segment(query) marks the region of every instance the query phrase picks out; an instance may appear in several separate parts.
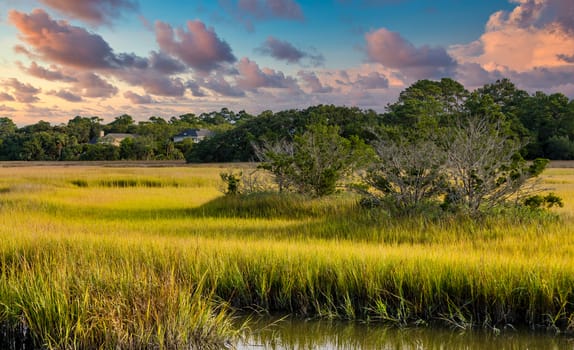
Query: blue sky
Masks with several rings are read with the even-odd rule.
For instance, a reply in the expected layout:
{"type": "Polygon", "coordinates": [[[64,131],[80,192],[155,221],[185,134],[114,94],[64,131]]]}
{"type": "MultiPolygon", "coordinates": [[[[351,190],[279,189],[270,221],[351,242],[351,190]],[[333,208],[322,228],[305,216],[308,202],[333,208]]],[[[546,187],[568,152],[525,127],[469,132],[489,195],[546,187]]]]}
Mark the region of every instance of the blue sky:
{"type": "Polygon", "coordinates": [[[291,108],[302,108],[321,103],[371,108],[383,113],[386,104],[395,100],[399,92],[417,80],[451,77],[471,89],[501,78],[510,78],[518,87],[530,91],[561,92],[572,98],[574,94],[574,3],[570,0],[493,0],[475,1],[453,0],[432,1],[414,0],[220,0],[216,1],[188,0],[0,0],[7,5],[0,7],[0,115],[10,117],[20,125],[46,120],[54,124],[63,123],[77,115],[101,117],[108,121],[126,112],[139,121],[153,116],[169,117],[187,113],[197,113],[228,108],[256,113],[269,109],[274,111],[291,108]]]}

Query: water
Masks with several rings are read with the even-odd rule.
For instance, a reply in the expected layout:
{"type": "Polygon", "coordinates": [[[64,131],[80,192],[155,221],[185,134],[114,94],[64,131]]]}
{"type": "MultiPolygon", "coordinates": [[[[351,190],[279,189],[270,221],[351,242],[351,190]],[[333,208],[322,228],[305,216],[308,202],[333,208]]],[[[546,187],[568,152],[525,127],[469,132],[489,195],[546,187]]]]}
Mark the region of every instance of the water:
{"type": "Polygon", "coordinates": [[[349,323],[318,321],[310,321],[287,319],[268,326],[270,320],[262,320],[252,327],[252,331],[247,339],[237,346],[238,350],[268,349],[279,350],[349,350],[354,349],[409,350],[447,350],[452,349],[479,350],[527,350],[538,349],[553,350],[574,349],[574,335],[556,335],[548,333],[521,331],[510,329],[498,332],[492,331],[461,331],[427,328],[418,328],[404,329],[390,328],[379,325],[368,325],[357,323],[349,323]]]}
{"type": "MultiPolygon", "coordinates": [[[[574,350],[574,335],[554,335],[549,333],[508,330],[496,331],[459,331],[429,328],[417,328],[403,329],[391,328],[380,325],[367,325],[359,323],[352,323],[321,321],[308,321],[297,319],[287,319],[280,321],[265,318],[251,324],[251,331],[248,337],[236,346],[236,350],[352,350],[368,349],[391,350],[533,350],[541,349],[548,350],[574,350]]],[[[41,349],[34,346],[29,336],[15,336],[15,331],[0,327],[0,350],[26,350],[41,349]]]]}

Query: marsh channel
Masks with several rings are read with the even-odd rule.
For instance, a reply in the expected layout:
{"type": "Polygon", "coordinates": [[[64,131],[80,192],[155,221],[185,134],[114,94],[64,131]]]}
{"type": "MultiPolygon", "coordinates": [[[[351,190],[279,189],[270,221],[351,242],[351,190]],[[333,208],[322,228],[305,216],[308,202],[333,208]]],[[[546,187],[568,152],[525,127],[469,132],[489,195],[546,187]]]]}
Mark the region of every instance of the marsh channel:
{"type": "Polygon", "coordinates": [[[481,350],[523,350],[544,349],[551,350],[574,349],[574,335],[556,334],[551,332],[509,329],[471,330],[451,329],[426,327],[400,328],[372,324],[307,320],[295,319],[285,319],[278,321],[264,318],[254,324],[246,338],[236,346],[237,350],[271,349],[276,350],[341,350],[370,349],[393,350],[444,350],[448,349],[481,350]]]}

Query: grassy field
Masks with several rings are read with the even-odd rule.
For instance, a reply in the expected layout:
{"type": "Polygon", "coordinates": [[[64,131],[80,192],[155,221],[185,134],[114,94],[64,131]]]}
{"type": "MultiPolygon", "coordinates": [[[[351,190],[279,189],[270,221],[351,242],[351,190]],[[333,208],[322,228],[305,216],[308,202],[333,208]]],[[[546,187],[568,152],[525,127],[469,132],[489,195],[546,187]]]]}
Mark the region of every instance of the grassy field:
{"type": "Polygon", "coordinates": [[[550,168],[543,175],[543,183],[564,199],[566,206],[544,216],[515,211],[500,218],[485,218],[479,222],[455,218],[443,219],[416,218],[396,220],[380,211],[360,209],[352,195],[342,194],[326,199],[310,200],[296,196],[256,195],[241,199],[223,196],[219,190],[221,167],[150,167],[56,166],[0,167],[0,338],[19,340],[25,331],[35,343],[54,349],[83,348],[218,348],[237,338],[243,330],[232,321],[233,312],[287,313],[302,316],[385,322],[398,325],[439,323],[454,327],[485,327],[496,330],[509,325],[543,328],[559,332],[574,332],[574,168],[550,168]]]}

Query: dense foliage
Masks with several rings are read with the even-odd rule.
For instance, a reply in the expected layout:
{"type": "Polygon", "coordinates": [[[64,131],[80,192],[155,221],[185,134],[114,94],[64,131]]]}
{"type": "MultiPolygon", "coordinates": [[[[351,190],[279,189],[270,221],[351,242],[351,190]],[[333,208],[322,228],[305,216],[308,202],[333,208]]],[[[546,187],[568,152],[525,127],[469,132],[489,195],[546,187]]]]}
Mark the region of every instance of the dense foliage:
{"type": "Polygon", "coordinates": [[[122,115],[106,125],[99,117],[76,117],[61,125],[52,125],[45,121],[19,128],[7,117],[0,117],[0,160],[142,160],[185,159],[189,162],[228,162],[256,160],[255,148],[264,144],[282,141],[293,141],[297,135],[302,135],[312,125],[321,124],[338,127],[341,136],[349,140],[354,137],[370,144],[377,138],[389,141],[421,139],[434,141],[465,115],[485,116],[499,123],[507,135],[521,141],[522,145],[521,153],[524,158],[574,159],[574,102],[561,93],[546,94],[541,92],[530,94],[517,88],[511,81],[504,79],[471,91],[452,79],[445,78],[439,81],[421,80],[406,88],[394,103],[388,105],[384,113],[350,107],[318,105],[299,110],[265,111],[256,116],[241,111],[237,113],[226,109],[198,115],[186,114],[166,120],[152,115],[147,121],[136,122],[130,115],[122,115]],[[173,136],[189,128],[202,128],[211,130],[214,134],[196,145],[190,142],[173,142],[173,136]],[[127,133],[139,136],[124,140],[120,146],[95,141],[102,130],[106,133],[127,133]]]}

